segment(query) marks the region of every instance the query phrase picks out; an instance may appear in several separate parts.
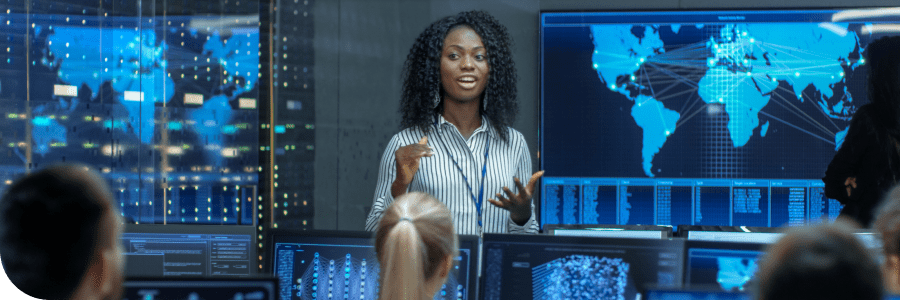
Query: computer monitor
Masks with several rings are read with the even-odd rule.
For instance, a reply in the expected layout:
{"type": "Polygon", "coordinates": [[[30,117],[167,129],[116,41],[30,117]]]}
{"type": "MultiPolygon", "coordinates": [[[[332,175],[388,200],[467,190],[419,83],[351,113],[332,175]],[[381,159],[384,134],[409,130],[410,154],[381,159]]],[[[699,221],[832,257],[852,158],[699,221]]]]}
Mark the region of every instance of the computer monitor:
{"type": "Polygon", "coordinates": [[[251,226],[221,225],[155,225],[151,224],[143,225],[127,224],[121,239],[124,247],[126,260],[125,276],[137,277],[245,277],[256,274],[256,246],[256,235],[255,228],[251,226]]]}
{"type": "Polygon", "coordinates": [[[190,278],[128,278],[123,284],[124,292],[122,300],[156,300],[189,299],[274,300],[276,299],[277,283],[275,277],[253,277],[251,278],[230,279],[220,278],[212,279],[190,278]]]}
{"type": "Polygon", "coordinates": [[[708,241],[737,242],[745,242],[770,244],[776,242],[784,234],[780,233],[752,232],[733,232],[711,231],[690,231],[687,235],[687,240],[708,241]]]}
{"type": "Polygon", "coordinates": [[[768,244],[762,243],[697,241],[687,240],[686,245],[685,282],[684,287],[692,289],[705,289],[738,292],[746,292],[755,276],[758,269],[758,262],[768,244]]]}
{"type": "MultiPolygon", "coordinates": [[[[278,58],[264,58],[273,51],[259,49],[269,45],[267,31],[259,32],[266,22],[269,1],[235,1],[225,9],[218,5],[179,6],[164,13],[138,13],[141,2],[130,1],[112,10],[97,1],[58,2],[30,10],[20,1],[4,4],[1,9],[0,68],[0,115],[5,116],[0,131],[6,145],[30,145],[26,148],[9,148],[8,158],[0,162],[0,183],[14,180],[35,169],[61,162],[80,162],[92,167],[110,184],[117,209],[125,219],[143,224],[228,224],[253,226],[258,199],[258,189],[268,181],[260,178],[260,161],[266,151],[257,149],[268,140],[256,128],[272,113],[263,109],[270,71],[261,67],[278,58]]],[[[312,187],[312,180],[295,180],[302,194],[312,187]]],[[[297,172],[313,163],[313,155],[307,160],[295,162],[297,172]]],[[[292,86],[280,88],[296,93],[305,90],[292,86]]],[[[295,140],[292,144],[313,143],[312,135],[306,140],[295,140]]],[[[273,125],[276,133],[286,125],[273,125]]],[[[295,198],[312,198],[310,193],[295,198]]],[[[0,184],[0,193],[9,186],[0,184]]]]}
{"type": "Polygon", "coordinates": [[[501,299],[542,299],[554,295],[577,295],[586,299],[637,299],[645,285],[679,287],[682,283],[684,241],[680,239],[638,239],[575,237],[538,235],[484,234],[481,285],[482,299],[494,300],[501,299]]]}
{"type": "MultiPolygon", "coordinates": [[[[271,265],[272,273],[278,278],[281,285],[277,299],[284,300],[313,299],[323,300],[334,299],[378,299],[380,267],[374,249],[373,232],[342,231],[307,231],[273,230],[270,234],[270,240],[273,260],[271,265]]],[[[476,236],[460,235],[459,240],[459,255],[447,281],[434,299],[453,299],[474,300],[476,296],[477,274],[478,240],[476,236]]]]}
{"type": "Polygon", "coordinates": [[[542,224],[621,224],[763,226],[797,225],[837,217],[843,205],[825,196],[822,175],[842,143],[854,112],[867,102],[867,65],[863,55],[869,43],[880,37],[899,34],[893,29],[900,20],[896,10],[834,9],[794,10],[688,11],[541,12],[540,16],[541,170],[545,170],[540,201],[542,224]]]}
{"type": "Polygon", "coordinates": [[[663,289],[650,289],[646,291],[647,297],[644,299],[651,300],[750,300],[751,298],[748,293],[718,291],[700,290],[663,289]]]}
{"type": "Polygon", "coordinates": [[[671,227],[663,226],[612,225],[565,225],[551,224],[544,227],[545,232],[550,235],[565,236],[596,237],[621,238],[639,238],[666,239],[671,237],[672,233],[671,227]]]}
{"type": "Polygon", "coordinates": [[[738,242],[761,243],[766,243],[768,244],[776,242],[782,235],[783,228],[763,227],[733,226],[712,226],[690,225],[679,225],[677,228],[677,236],[683,237],[689,240],[704,241],[738,242]]]}

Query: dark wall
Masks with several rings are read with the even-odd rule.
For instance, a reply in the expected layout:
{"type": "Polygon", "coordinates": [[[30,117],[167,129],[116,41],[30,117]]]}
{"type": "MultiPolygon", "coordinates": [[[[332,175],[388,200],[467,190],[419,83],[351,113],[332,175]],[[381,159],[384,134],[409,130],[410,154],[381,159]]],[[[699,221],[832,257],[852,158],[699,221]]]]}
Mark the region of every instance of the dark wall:
{"type": "Polygon", "coordinates": [[[380,158],[388,141],[399,129],[400,116],[397,111],[401,85],[401,67],[416,36],[429,24],[439,18],[462,11],[476,9],[488,11],[509,29],[515,44],[513,52],[518,71],[520,111],[514,128],[522,132],[529,146],[535,171],[538,165],[539,95],[538,60],[539,12],[543,10],[595,10],[702,9],[706,8],[729,9],[770,7],[775,8],[856,7],[897,5],[896,0],[843,1],[839,0],[767,0],[745,1],[695,0],[633,0],[629,1],[545,0],[425,0],[421,1],[399,0],[338,0],[315,2],[315,64],[316,100],[315,229],[362,230],[368,209],[372,205],[380,158]]]}

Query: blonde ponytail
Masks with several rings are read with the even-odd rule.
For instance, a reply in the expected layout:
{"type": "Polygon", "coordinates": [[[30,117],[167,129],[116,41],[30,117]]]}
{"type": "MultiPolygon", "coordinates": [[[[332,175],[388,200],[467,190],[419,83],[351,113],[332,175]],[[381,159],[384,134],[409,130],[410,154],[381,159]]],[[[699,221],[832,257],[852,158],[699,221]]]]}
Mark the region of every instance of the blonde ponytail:
{"type": "Polygon", "coordinates": [[[429,281],[436,278],[441,263],[445,262],[447,257],[457,255],[457,239],[449,210],[441,203],[428,194],[420,193],[408,193],[397,198],[385,212],[376,232],[375,249],[381,266],[379,299],[431,299],[435,295],[429,295],[428,285],[429,281]]]}

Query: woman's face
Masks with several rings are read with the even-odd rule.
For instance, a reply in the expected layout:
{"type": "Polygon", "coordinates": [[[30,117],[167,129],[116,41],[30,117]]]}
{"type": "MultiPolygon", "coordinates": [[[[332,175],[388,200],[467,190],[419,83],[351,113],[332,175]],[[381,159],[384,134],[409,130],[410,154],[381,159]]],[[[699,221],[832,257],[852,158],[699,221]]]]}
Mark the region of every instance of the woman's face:
{"type": "Polygon", "coordinates": [[[445,38],[441,58],[441,83],[446,93],[444,96],[446,100],[464,103],[474,101],[478,101],[488,82],[489,70],[487,52],[480,37],[469,26],[460,26],[450,31],[445,38]]]}

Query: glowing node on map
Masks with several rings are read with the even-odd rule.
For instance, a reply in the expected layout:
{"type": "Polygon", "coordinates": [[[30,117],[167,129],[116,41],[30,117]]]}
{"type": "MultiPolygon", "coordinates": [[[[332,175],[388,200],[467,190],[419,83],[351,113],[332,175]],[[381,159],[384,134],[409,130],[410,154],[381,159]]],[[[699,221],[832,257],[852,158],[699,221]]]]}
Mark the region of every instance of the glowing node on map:
{"type": "Polygon", "coordinates": [[[671,135],[671,133],[668,129],[666,132],[665,130],[665,135],[667,136],[671,135]]]}
{"type": "Polygon", "coordinates": [[[844,72],[840,72],[839,75],[841,77],[842,77],[846,74],[844,72]]]}
{"type": "Polygon", "coordinates": [[[755,38],[750,38],[750,43],[755,43],[755,38]]]}
{"type": "Polygon", "coordinates": [[[637,78],[633,75],[631,75],[630,78],[631,81],[635,81],[636,79],[637,78]]]}
{"type": "Polygon", "coordinates": [[[748,76],[752,76],[752,73],[751,72],[747,72],[746,75],[746,76],[750,77],[748,76]]]}
{"type": "Polygon", "coordinates": [[[645,61],[645,57],[644,59],[643,57],[639,59],[639,61],[640,63],[644,63],[645,61]]]}
{"type": "Polygon", "coordinates": [[[865,59],[863,58],[859,60],[859,64],[861,65],[865,64],[865,59]]]}
{"type": "Polygon", "coordinates": [[[616,85],[614,84],[610,84],[609,87],[611,90],[615,90],[616,89],[616,85]]]}
{"type": "Polygon", "coordinates": [[[724,98],[721,98],[721,96],[718,100],[719,103],[723,103],[724,102],[724,98]]]}
{"type": "Polygon", "coordinates": [[[715,58],[709,58],[707,62],[708,66],[713,67],[711,66],[715,66],[717,62],[715,58]]]}

